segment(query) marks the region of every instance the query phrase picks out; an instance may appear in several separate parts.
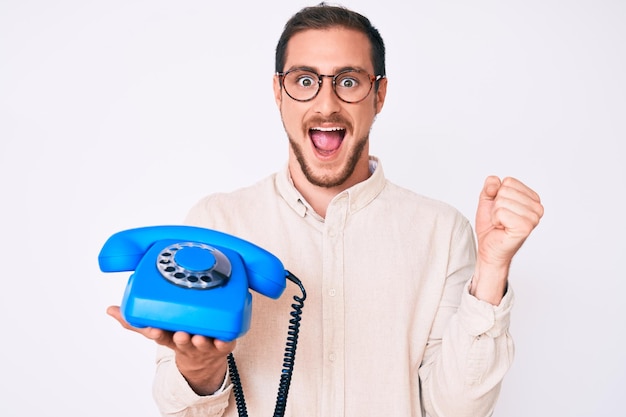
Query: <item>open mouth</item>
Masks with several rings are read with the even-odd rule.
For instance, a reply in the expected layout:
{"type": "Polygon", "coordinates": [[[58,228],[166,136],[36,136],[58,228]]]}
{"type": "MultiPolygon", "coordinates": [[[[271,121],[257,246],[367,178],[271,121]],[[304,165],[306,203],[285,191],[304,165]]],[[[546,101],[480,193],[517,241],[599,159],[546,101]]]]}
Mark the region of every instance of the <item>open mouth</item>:
{"type": "Polygon", "coordinates": [[[320,127],[316,127],[309,130],[309,135],[314,146],[319,153],[324,154],[331,154],[339,149],[345,136],[346,132],[345,128],[337,127],[324,128],[320,127]]]}

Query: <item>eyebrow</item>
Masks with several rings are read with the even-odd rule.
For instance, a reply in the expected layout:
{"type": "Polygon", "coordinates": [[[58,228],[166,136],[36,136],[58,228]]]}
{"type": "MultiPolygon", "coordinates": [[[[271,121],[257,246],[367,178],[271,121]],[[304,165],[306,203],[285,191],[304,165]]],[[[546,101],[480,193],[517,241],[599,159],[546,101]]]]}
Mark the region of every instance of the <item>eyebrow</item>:
{"type": "MultiPolygon", "coordinates": [[[[307,71],[315,73],[319,75],[323,75],[316,68],[307,66],[294,66],[289,68],[286,72],[294,70],[300,70],[307,71]]],[[[323,74],[326,75],[334,75],[344,71],[348,71],[348,70],[368,72],[364,69],[359,67],[347,66],[343,67],[342,67],[335,69],[334,74],[323,74]]]]}

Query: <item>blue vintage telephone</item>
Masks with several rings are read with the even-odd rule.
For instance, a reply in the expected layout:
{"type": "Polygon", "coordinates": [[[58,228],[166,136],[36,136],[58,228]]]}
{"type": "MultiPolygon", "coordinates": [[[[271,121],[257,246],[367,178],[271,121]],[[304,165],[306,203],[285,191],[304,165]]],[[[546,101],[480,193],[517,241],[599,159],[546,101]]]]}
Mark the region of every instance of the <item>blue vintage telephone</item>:
{"type": "Polygon", "coordinates": [[[111,236],[104,244],[98,258],[100,269],[104,272],[134,271],[128,281],[121,306],[122,315],[127,322],[136,327],[155,327],[167,330],[188,332],[230,341],[244,334],[249,329],[250,323],[252,298],[248,288],[275,299],[281,296],[286,286],[286,277],[290,274],[284,268],[280,260],[269,252],[249,242],[228,234],[209,229],[190,226],[151,226],[121,231],[111,236]]]}
{"type": "MultiPolygon", "coordinates": [[[[113,234],[104,244],[98,258],[100,269],[104,272],[134,271],[128,281],[121,305],[121,312],[127,322],[136,327],[155,327],[172,331],[183,331],[230,341],[244,334],[250,327],[252,297],[248,288],[275,299],[282,295],[288,279],[300,287],[302,297],[294,296],[289,329],[276,401],[274,416],[281,417],[285,414],[288,393],[293,370],[302,310],[307,293],[298,278],[284,268],[280,260],[269,252],[245,240],[214,230],[190,226],[169,226],[165,225],[130,229],[113,234]]],[[[247,417],[244,395],[233,353],[228,355],[229,372],[239,416],[247,417]]]]}

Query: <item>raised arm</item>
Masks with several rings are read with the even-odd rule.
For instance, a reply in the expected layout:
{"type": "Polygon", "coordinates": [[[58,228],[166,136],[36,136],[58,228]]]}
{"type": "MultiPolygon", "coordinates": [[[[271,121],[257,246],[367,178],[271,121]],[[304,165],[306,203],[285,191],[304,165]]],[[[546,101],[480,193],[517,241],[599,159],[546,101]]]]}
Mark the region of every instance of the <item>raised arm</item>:
{"type": "Polygon", "coordinates": [[[499,304],[506,291],[510,264],[514,256],[532,231],[538,224],[543,214],[544,210],[537,193],[518,180],[510,177],[502,180],[495,176],[491,176],[486,179],[480,195],[476,216],[476,223],[475,228],[477,236],[478,251],[475,272],[470,289],[470,293],[479,299],[495,305],[499,304]]]}

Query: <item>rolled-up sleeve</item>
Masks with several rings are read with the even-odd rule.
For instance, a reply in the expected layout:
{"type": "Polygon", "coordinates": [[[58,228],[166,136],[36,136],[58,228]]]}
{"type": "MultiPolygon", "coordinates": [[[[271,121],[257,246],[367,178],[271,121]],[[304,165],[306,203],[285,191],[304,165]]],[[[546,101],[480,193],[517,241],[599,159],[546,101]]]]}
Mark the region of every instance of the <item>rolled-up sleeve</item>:
{"type": "Polygon", "coordinates": [[[153,387],[153,396],[162,415],[170,417],[218,417],[223,415],[224,411],[228,405],[231,388],[227,377],[222,387],[215,394],[207,396],[200,396],[193,391],[175,364],[174,353],[170,348],[159,346],[157,350],[157,367],[153,387]]]}
{"type": "Polygon", "coordinates": [[[458,311],[450,318],[440,342],[432,344],[433,351],[426,353],[429,360],[420,370],[423,392],[423,405],[428,416],[433,417],[476,417],[489,416],[493,413],[499,394],[502,380],[512,363],[514,355],[514,345],[509,333],[510,314],[514,298],[513,292],[510,286],[498,307],[479,300],[469,293],[469,282],[464,286],[458,311]]]}

